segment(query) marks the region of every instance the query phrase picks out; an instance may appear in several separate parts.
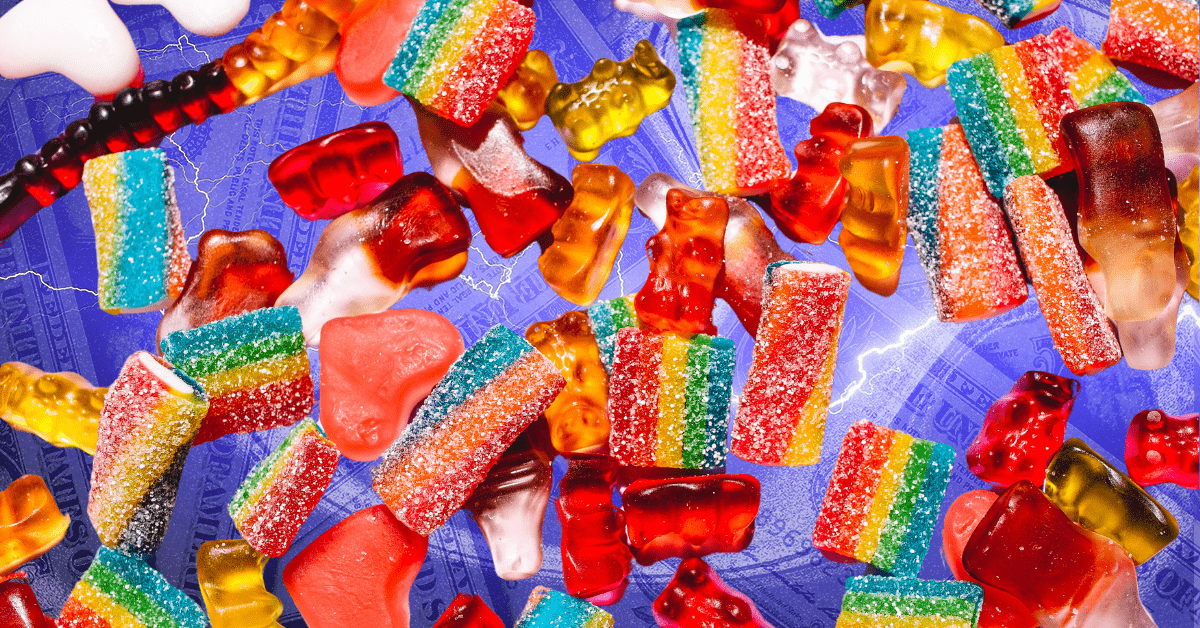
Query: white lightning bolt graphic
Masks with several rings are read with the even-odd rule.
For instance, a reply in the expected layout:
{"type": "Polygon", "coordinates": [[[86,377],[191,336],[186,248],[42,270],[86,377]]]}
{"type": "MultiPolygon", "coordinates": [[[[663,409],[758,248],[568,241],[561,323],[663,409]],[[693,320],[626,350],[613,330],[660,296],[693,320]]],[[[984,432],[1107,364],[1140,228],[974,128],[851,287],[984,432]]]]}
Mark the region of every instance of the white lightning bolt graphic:
{"type": "Polygon", "coordinates": [[[913,336],[927,328],[938,320],[936,316],[932,316],[918,327],[904,331],[895,342],[886,346],[869,349],[857,356],[857,366],[861,377],[846,389],[840,398],[830,404],[830,414],[838,414],[849,400],[873,379],[891,372],[898,372],[900,368],[894,368],[884,372],[870,375],[864,366],[864,362],[867,357],[873,355],[881,355],[896,349],[901,349],[908,345],[913,336]],[[832,409],[837,406],[837,411],[832,409]]]}
{"type": "Polygon", "coordinates": [[[180,36],[176,43],[167,45],[159,49],[138,49],[138,52],[146,54],[148,60],[159,60],[164,56],[168,50],[175,49],[179,50],[182,57],[187,60],[184,50],[185,45],[191,49],[204,57],[204,63],[210,62],[211,58],[208,53],[196,47],[185,34],[180,36]],[[148,56],[157,53],[159,56],[148,56]]]}
{"type": "Polygon", "coordinates": [[[57,292],[64,291],[74,291],[87,293],[98,297],[98,293],[88,289],[71,286],[61,287],[50,284],[46,280],[40,273],[32,270],[29,270],[6,276],[0,276],[0,281],[11,280],[26,276],[35,276],[44,287],[51,291],[57,292]]]}

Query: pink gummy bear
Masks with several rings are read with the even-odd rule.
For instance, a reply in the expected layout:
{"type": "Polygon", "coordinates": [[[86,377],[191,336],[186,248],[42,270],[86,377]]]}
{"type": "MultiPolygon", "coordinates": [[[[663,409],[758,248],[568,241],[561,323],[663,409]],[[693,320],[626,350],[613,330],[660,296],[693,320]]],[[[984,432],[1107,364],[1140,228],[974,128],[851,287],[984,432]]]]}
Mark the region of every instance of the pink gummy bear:
{"type": "Polygon", "coordinates": [[[1065,426],[1080,388],[1079,381],[1040,371],[1028,371],[1019,378],[1008,393],[992,404],[985,417],[980,432],[966,451],[966,460],[972,472],[981,479],[1002,488],[1024,479],[1040,486],[1044,480],[1047,464],[1064,442],[1065,426]]]}
{"type": "Polygon", "coordinates": [[[1200,414],[1194,413],[1177,417],[1169,415],[1160,409],[1141,411],[1131,422],[1127,433],[1124,456],[1129,475],[1134,481],[1143,486],[1172,482],[1190,489],[1200,488],[1200,414]]]}
{"type": "Polygon", "coordinates": [[[713,569],[700,558],[690,558],[682,561],[673,578],[661,595],[653,602],[652,609],[655,620],[660,628],[773,628],[759,613],[751,599],[724,583],[713,569]]]}

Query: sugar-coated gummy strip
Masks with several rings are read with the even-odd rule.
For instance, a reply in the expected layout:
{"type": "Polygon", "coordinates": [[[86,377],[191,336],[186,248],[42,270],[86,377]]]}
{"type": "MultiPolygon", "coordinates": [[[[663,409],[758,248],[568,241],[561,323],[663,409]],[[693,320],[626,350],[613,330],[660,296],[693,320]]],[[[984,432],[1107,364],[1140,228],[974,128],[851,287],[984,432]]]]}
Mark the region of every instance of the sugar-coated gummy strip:
{"type": "Polygon", "coordinates": [[[173,587],[156,571],[141,560],[101,546],[92,564],[72,591],[60,617],[59,624],[71,628],[88,628],[107,625],[115,627],[142,628],[202,628],[208,624],[204,613],[189,597],[173,587]]]}
{"type": "Polygon", "coordinates": [[[611,368],[613,352],[617,333],[627,327],[635,327],[639,325],[634,302],[634,295],[628,295],[605,301],[599,301],[588,308],[589,320],[600,351],[601,359],[606,366],[611,368]]]}
{"type": "Polygon", "coordinates": [[[181,368],[186,364],[189,370],[201,375],[246,365],[258,360],[258,354],[263,353],[270,355],[295,353],[293,334],[302,327],[299,312],[293,305],[260,309],[212,322],[199,328],[174,332],[162,340],[161,347],[163,354],[171,356],[172,363],[181,368]]]}
{"type": "Polygon", "coordinates": [[[612,628],[614,621],[611,614],[585,601],[539,585],[532,592],[528,602],[514,628],[612,628]]]}

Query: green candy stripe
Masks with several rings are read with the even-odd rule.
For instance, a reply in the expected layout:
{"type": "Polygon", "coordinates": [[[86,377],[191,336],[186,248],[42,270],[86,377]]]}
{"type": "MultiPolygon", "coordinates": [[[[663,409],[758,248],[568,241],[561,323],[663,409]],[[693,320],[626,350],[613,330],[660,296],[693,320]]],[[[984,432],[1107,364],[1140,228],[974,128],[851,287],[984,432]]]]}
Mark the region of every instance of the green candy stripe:
{"type": "Polygon", "coordinates": [[[84,580],[106,595],[117,605],[128,611],[147,626],[154,628],[174,628],[178,625],[174,620],[150,595],[123,579],[121,575],[100,564],[94,564],[84,573],[84,580]]]}
{"type": "Polygon", "coordinates": [[[928,550],[933,530],[944,498],[955,456],[954,448],[942,443],[932,443],[933,450],[923,484],[911,518],[905,540],[895,560],[893,572],[899,575],[914,575],[919,572],[928,550]]]}
{"type": "Polygon", "coordinates": [[[924,485],[926,471],[933,449],[931,441],[915,439],[910,449],[908,461],[905,467],[878,543],[872,564],[897,575],[916,575],[906,573],[902,574],[895,571],[896,558],[905,540],[915,507],[921,498],[921,490],[924,485]]]}
{"type": "Polygon", "coordinates": [[[311,418],[306,418],[295,426],[281,444],[272,452],[255,466],[247,477],[238,488],[229,505],[230,517],[237,521],[242,509],[251,505],[247,503],[252,492],[264,482],[271,472],[285,464],[295,444],[299,442],[307,432],[314,431],[323,436],[323,432],[319,429],[311,418]]]}
{"type": "Polygon", "coordinates": [[[193,377],[198,377],[250,364],[281,355],[291,355],[304,351],[301,321],[297,307],[284,306],[261,309],[219,320],[194,329],[173,332],[161,341],[160,349],[167,360],[193,377]]]}
{"type": "Polygon", "coordinates": [[[471,0],[453,0],[446,7],[438,18],[436,24],[426,32],[424,40],[420,45],[420,52],[412,66],[409,72],[402,91],[410,95],[415,94],[420,87],[434,60],[447,40],[456,28],[471,0]]]}
{"type": "Polygon", "coordinates": [[[173,362],[169,356],[164,356],[181,370],[196,378],[200,378],[275,359],[298,355],[304,352],[304,336],[299,332],[286,335],[274,335],[232,347],[228,351],[213,353],[209,355],[179,362],[173,362]]]}
{"type": "Polygon", "coordinates": [[[916,595],[895,595],[875,593],[847,592],[843,600],[843,610],[861,613],[897,617],[952,617],[971,622],[976,621],[978,612],[977,607],[969,601],[958,598],[936,597],[927,597],[916,595]]]}
{"type": "Polygon", "coordinates": [[[994,64],[994,60],[989,52],[972,58],[971,62],[976,72],[977,85],[986,100],[989,115],[995,127],[1014,177],[1035,174],[1030,152],[1018,130],[1013,111],[1009,103],[1005,87],[994,64]]]}
{"type": "Polygon", "coordinates": [[[126,586],[140,591],[151,598],[157,605],[168,613],[181,628],[204,628],[208,623],[203,611],[194,601],[179,590],[167,583],[160,573],[139,559],[102,546],[98,551],[91,568],[105,568],[124,582],[126,586]]]}
{"type": "Polygon", "coordinates": [[[639,325],[635,307],[633,302],[634,296],[630,295],[605,301],[597,302],[588,308],[589,321],[600,352],[600,356],[606,367],[611,367],[617,333],[622,329],[639,325]]]}
{"type": "Polygon", "coordinates": [[[394,89],[402,92],[416,64],[431,30],[436,27],[447,6],[458,0],[426,0],[413,22],[405,39],[383,77],[383,82],[394,89]]]}
{"type": "Polygon", "coordinates": [[[706,460],[705,453],[709,396],[708,392],[709,384],[708,377],[710,348],[712,341],[711,337],[703,334],[697,334],[689,343],[687,351],[687,361],[685,369],[686,390],[685,397],[685,427],[682,446],[682,463],[684,468],[704,468],[706,460]]]}
{"type": "Polygon", "coordinates": [[[964,59],[953,63],[947,72],[947,87],[953,99],[965,134],[992,196],[1002,197],[1007,184],[1014,176],[1001,146],[998,133],[988,113],[988,108],[981,92],[972,59],[964,59]]]}

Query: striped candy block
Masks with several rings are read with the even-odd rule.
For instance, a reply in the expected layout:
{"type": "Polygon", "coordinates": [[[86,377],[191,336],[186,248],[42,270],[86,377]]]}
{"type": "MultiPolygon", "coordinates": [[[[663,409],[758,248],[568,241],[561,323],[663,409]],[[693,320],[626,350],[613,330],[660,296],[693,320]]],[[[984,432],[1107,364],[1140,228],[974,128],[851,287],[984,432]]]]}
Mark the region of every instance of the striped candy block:
{"type": "Polygon", "coordinates": [[[946,126],[908,131],[910,154],[910,182],[907,220],[924,270],[939,319],[946,322],[966,322],[995,316],[1025,302],[1028,293],[1001,207],[989,193],[961,126],[954,122],[946,126]]]}
{"type": "Polygon", "coordinates": [[[692,128],[706,189],[718,193],[744,196],[765,191],[776,182],[791,175],[791,166],[780,140],[777,124],[775,95],[771,80],[769,43],[760,19],[751,14],[741,14],[718,9],[710,9],[680,21],[677,25],[680,62],[692,120],[692,128]]]}
{"type": "Polygon", "coordinates": [[[1050,176],[1071,170],[1072,162],[1059,128],[1062,117],[1078,108],[1059,60],[1057,48],[1043,35],[955,62],[947,73],[948,86],[964,130],[991,194],[1002,198],[1006,184],[1017,177],[1032,174],[1050,176]]]}
{"type": "Polygon", "coordinates": [[[532,591],[526,606],[518,620],[514,628],[612,628],[615,624],[611,614],[584,600],[539,585],[532,591]]]}
{"type": "Polygon", "coordinates": [[[373,487],[399,520],[417,533],[427,536],[443,524],[457,511],[516,437],[544,411],[566,384],[557,367],[520,336],[498,324],[458,358],[418,411],[417,415],[373,470],[373,487]]]}
{"type": "Polygon", "coordinates": [[[735,354],[733,342],[723,337],[698,334],[688,339],[673,333],[658,333],[627,327],[617,334],[610,381],[608,411],[611,425],[609,443],[612,456],[623,464],[631,466],[704,469],[723,467],[726,460],[729,407],[735,354]]]}
{"type": "Polygon", "coordinates": [[[235,493],[229,505],[229,513],[243,538],[264,555],[276,557],[284,555],[300,528],[315,508],[329,485],[340,459],[338,450],[311,418],[307,418],[295,426],[281,445],[256,465],[235,493]]]}
{"type": "Polygon", "coordinates": [[[112,314],[143,312],[163,309],[179,296],[191,265],[175,195],[173,171],[163,150],[154,148],[127,151],[94,158],[85,162],[82,180],[90,209],[96,237],[99,303],[101,308],[112,314]]]}
{"type": "Polygon", "coordinates": [[[874,628],[883,626],[892,627],[931,628],[976,628],[983,603],[983,589],[977,583],[962,581],[935,581],[912,578],[894,578],[875,576],[862,576],[848,578],[840,612],[835,628],[874,628]]]}
{"type": "Polygon", "coordinates": [[[748,378],[742,394],[733,431],[733,453],[744,460],[768,465],[811,465],[819,461],[843,315],[851,281],[848,273],[827,264],[810,262],[777,262],[768,266],[764,278],[763,312],[748,378]]]}
{"type": "Polygon", "coordinates": [[[1000,22],[1010,29],[1016,29],[1041,19],[1054,12],[1060,5],[1062,0],[978,0],[983,7],[997,17],[1000,22]]]}
{"type": "Polygon", "coordinates": [[[203,628],[208,625],[205,614],[191,598],[172,586],[155,570],[141,560],[101,546],[89,567],[74,587],[62,610],[57,625],[61,628],[203,628]]]}
{"type": "Polygon", "coordinates": [[[590,324],[600,351],[600,357],[607,368],[611,369],[613,355],[617,333],[624,328],[640,328],[640,322],[636,311],[635,294],[615,298],[607,301],[598,301],[587,309],[590,324]]]}
{"type": "Polygon", "coordinates": [[[509,77],[518,67],[532,40],[536,20],[533,10],[513,0],[426,0],[414,21],[406,38],[383,77],[384,84],[412,97],[439,115],[466,127],[478,120],[509,77]]]}
{"type": "Polygon", "coordinates": [[[918,439],[906,434],[860,420],[852,425],[845,437],[813,532],[813,546],[867,563],[898,576],[912,576],[919,572],[925,557],[949,479],[955,451],[949,445],[918,439]]]}
{"type": "Polygon", "coordinates": [[[298,310],[294,305],[261,309],[226,318],[196,328],[171,333],[160,342],[163,355],[178,368],[201,383],[211,399],[209,414],[196,440],[196,444],[214,440],[228,434],[253,432],[291,425],[307,416],[314,404],[314,389],[298,310]]]}
{"type": "Polygon", "coordinates": [[[846,10],[852,7],[860,4],[864,4],[863,0],[815,0],[814,3],[821,14],[825,17],[832,20],[837,18],[846,10]]]}
{"type": "Polygon", "coordinates": [[[1107,35],[1102,45],[1103,53],[1114,59],[1160,69],[1194,83],[1200,76],[1200,9],[1196,0],[1112,0],[1107,35]]]}
{"type": "Polygon", "coordinates": [[[1081,108],[1109,102],[1124,101],[1145,102],[1144,97],[1131,82],[1107,57],[1085,40],[1075,35],[1065,24],[1053,30],[1048,37],[1059,53],[1061,64],[1074,98],[1081,108]]]}

